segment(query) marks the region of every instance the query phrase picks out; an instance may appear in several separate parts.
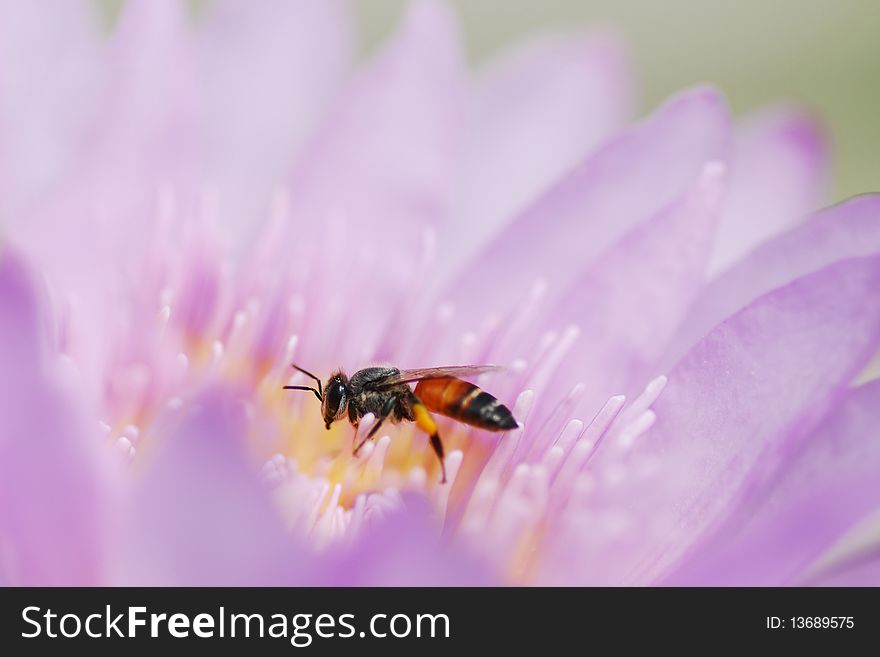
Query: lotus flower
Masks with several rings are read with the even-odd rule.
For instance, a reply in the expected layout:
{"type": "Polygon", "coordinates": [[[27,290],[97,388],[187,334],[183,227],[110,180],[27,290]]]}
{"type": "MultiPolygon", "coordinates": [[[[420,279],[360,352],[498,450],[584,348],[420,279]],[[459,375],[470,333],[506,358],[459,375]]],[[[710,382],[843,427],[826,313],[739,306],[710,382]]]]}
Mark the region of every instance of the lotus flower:
{"type": "Polygon", "coordinates": [[[853,540],[851,531],[880,508],[880,387],[867,369],[880,341],[880,198],[866,195],[810,215],[826,199],[828,153],[821,127],[802,110],[780,105],[733,123],[720,94],[709,87],[684,91],[635,124],[633,76],[621,41],[606,31],[546,36],[517,47],[475,73],[465,68],[453,16],[440,2],[414,2],[386,47],[357,67],[346,5],[342,1],[216,1],[194,19],[172,0],[130,0],[108,36],[87,3],[0,3],[0,181],[4,229],[0,257],[0,575],[4,584],[548,584],[552,585],[878,583],[873,544],[853,540]],[[325,430],[314,397],[281,387],[307,383],[292,362],[327,376],[336,366],[350,372],[378,362],[410,367],[495,363],[505,368],[477,381],[513,409],[521,427],[496,435],[441,419],[449,482],[443,485],[426,437],[405,423],[387,428],[354,457],[347,422],[325,430]]]}

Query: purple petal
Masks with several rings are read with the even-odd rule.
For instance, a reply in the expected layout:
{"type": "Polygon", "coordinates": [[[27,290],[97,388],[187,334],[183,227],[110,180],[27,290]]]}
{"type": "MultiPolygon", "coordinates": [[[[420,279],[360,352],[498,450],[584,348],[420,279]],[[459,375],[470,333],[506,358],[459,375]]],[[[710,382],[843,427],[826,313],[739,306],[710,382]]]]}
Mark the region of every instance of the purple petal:
{"type": "Polygon", "coordinates": [[[124,533],[120,538],[117,584],[134,585],[278,585],[292,582],[298,569],[308,567],[304,554],[286,536],[266,492],[243,456],[244,420],[242,403],[229,395],[214,392],[206,395],[185,411],[182,419],[167,419],[174,427],[160,436],[164,442],[140,485],[135,490],[124,533]]]}
{"type": "Polygon", "coordinates": [[[739,309],[766,292],[842,259],[880,252],[880,195],[867,195],[852,199],[818,213],[807,222],[762,246],[707,286],[693,306],[669,346],[660,366],[661,371],[669,367],[711,328],[739,309]]]}
{"type": "Polygon", "coordinates": [[[232,0],[222,0],[211,4],[197,32],[196,52],[201,90],[202,127],[205,132],[204,153],[210,182],[217,185],[224,195],[223,211],[240,222],[245,218],[252,219],[254,207],[270,198],[272,186],[279,184],[293,164],[295,156],[348,71],[353,54],[353,36],[346,4],[338,0],[262,0],[245,4],[232,0]]]}
{"type": "Polygon", "coordinates": [[[757,245],[781,233],[819,206],[825,191],[828,172],[828,147],[824,133],[815,120],[798,110],[777,109],[771,112],[765,111],[747,120],[739,132],[731,169],[731,189],[711,266],[713,272],[723,270],[757,245]]]}
{"type": "Polygon", "coordinates": [[[405,507],[371,526],[366,535],[345,551],[328,557],[321,567],[322,573],[313,584],[319,585],[352,586],[483,586],[498,584],[490,565],[464,551],[441,536],[441,526],[423,499],[411,495],[405,497],[405,507]]]}
{"type": "Polygon", "coordinates": [[[476,79],[465,162],[461,171],[456,205],[447,230],[449,237],[442,245],[444,257],[437,266],[448,272],[467,255],[474,251],[592,150],[633,115],[633,80],[627,55],[617,39],[605,33],[561,36],[546,36],[516,47],[496,60],[476,79]],[[468,240],[455,239],[466,231],[468,240]]]}
{"type": "Polygon", "coordinates": [[[50,351],[44,294],[20,258],[7,247],[0,249],[0,377],[0,513],[0,581],[10,585],[92,585],[102,583],[107,544],[105,532],[110,494],[96,423],[90,432],[70,393],[59,379],[57,356],[50,351]]]}
{"type": "Polygon", "coordinates": [[[751,496],[732,520],[664,582],[678,585],[778,585],[792,582],[851,527],[880,506],[880,443],[874,439],[880,422],[880,382],[874,382],[848,392],[841,403],[804,442],[803,451],[793,455],[770,484],[751,496]]]}
{"type": "Polygon", "coordinates": [[[463,322],[477,322],[492,310],[502,316],[519,303],[536,280],[543,279],[555,290],[571,284],[575,276],[632,227],[657,213],[682,195],[693,183],[708,160],[725,160],[728,131],[728,118],[723,102],[715,91],[700,88],[672,99],[649,120],[610,142],[580,165],[524,213],[455,277],[444,296],[454,303],[457,317],[463,322]]]}
{"type": "Polygon", "coordinates": [[[847,260],[802,278],[760,298],[717,327],[699,343],[671,370],[667,387],[653,407],[657,419],[653,429],[633,445],[606,441],[589,467],[601,483],[591,499],[592,508],[580,533],[590,539],[581,556],[582,579],[591,582],[651,582],[729,511],[746,484],[755,485],[776,466],[787,461],[798,444],[796,438],[811,428],[872,355],[880,338],[880,297],[873,293],[880,281],[880,258],[847,260]],[[610,532],[613,526],[616,540],[598,540],[610,532]]]}

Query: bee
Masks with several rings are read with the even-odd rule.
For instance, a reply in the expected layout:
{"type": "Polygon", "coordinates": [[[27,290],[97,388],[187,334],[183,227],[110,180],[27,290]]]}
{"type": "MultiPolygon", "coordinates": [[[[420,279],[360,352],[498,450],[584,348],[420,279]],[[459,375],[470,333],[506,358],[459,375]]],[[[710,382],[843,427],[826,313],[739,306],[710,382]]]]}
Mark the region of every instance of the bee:
{"type": "Polygon", "coordinates": [[[357,454],[361,447],[377,433],[385,421],[391,422],[410,421],[429,436],[431,446],[440,461],[442,475],[441,484],[446,482],[443,444],[431,411],[478,428],[499,432],[513,429],[519,426],[509,409],[491,394],[460,378],[499,369],[494,366],[461,366],[403,370],[392,367],[371,367],[359,370],[350,377],[340,370],[332,374],[323,386],[319,377],[294,364],[293,368],[314,380],[317,387],[287,385],[284,389],[311,391],[319,399],[326,429],[330,429],[333,422],[347,417],[357,433],[359,422],[367,413],[372,413],[376,419],[366,436],[354,447],[353,454],[357,454]],[[415,390],[409,386],[416,382],[415,390]]]}

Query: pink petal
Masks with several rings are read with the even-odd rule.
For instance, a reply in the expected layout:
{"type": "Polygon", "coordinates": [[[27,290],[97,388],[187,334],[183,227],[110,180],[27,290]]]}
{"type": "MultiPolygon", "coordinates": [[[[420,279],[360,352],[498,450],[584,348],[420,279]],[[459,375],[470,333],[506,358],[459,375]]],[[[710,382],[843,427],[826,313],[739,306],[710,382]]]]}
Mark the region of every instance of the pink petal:
{"type": "Polygon", "coordinates": [[[3,308],[0,325],[0,344],[3,366],[0,371],[3,376],[4,393],[14,393],[17,387],[14,382],[21,379],[36,379],[45,367],[50,346],[51,330],[47,309],[48,301],[46,293],[35,276],[18,253],[5,243],[0,245],[0,302],[3,308]]]}
{"type": "Polygon", "coordinates": [[[114,30],[107,55],[109,61],[101,123],[96,126],[96,177],[105,182],[102,201],[106,204],[109,191],[121,186],[115,199],[119,203],[131,203],[124,193],[130,184],[143,194],[145,185],[152,200],[157,184],[190,180],[198,172],[194,170],[196,142],[193,56],[189,21],[185,5],[174,0],[129,0],[114,30]],[[110,187],[105,177],[114,176],[114,186],[110,187]]]}
{"type": "Polygon", "coordinates": [[[456,205],[447,230],[448,239],[442,243],[444,257],[437,265],[449,272],[466,256],[472,253],[614,131],[624,124],[633,113],[634,85],[628,57],[621,43],[613,35],[592,33],[538,38],[505,52],[475,79],[466,159],[460,174],[456,205]],[[463,233],[469,235],[467,240],[455,239],[463,233]]]}
{"type": "Polygon", "coordinates": [[[350,213],[352,229],[365,226],[396,242],[395,230],[439,220],[446,204],[455,152],[463,90],[459,46],[453,17],[441,4],[428,1],[414,2],[391,42],[350,85],[331,109],[330,116],[311,145],[294,180],[291,198],[304,228],[333,212],[350,213]]]}
{"type": "MultiPolygon", "coordinates": [[[[332,233],[332,248],[346,250],[344,267],[322,267],[320,285],[335,295],[363,279],[371,282],[366,292],[359,300],[360,353],[364,344],[376,344],[392,314],[387,310],[398,302],[402,281],[408,281],[421,257],[426,230],[445,219],[454,172],[458,162],[464,92],[461,55],[454,18],[442,3],[414,2],[388,46],[345,89],[302,158],[291,185],[289,259],[293,262],[307,262],[329,246],[321,239],[332,233]]],[[[347,356],[327,353],[324,357],[344,366],[347,356]]],[[[316,322],[329,319],[311,316],[316,322]]]]}
{"type": "Polygon", "coordinates": [[[871,357],[880,339],[880,298],[872,292],[880,282],[880,257],[848,260],[802,278],[760,298],[717,327],[670,372],[668,386],[653,407],[657,419],[653,429],[632,446],[606,441],[589,468],[599,482],[582,527],[581,582],[651,582],[732,509],[745,484],[754,485],[790,457],[804,433],[812,428],[839,393],[871,357]]]}
{"type": "Polygon", "coordinates": [[[15,0],[3,0],[0,5],[0,146],[0,203],[5,215],[17,219],[28,203],[34,201],[72,165],[79,149],[83,146],[86,128],[95,111],[95,96],[98,79],[97,59],[100,51],[100,28],[93,4],[87,0],[59,0],[39,2],[19,2],[15,0]]]}
{"type": "Polygon", "coordinates": [[[702,292],[671,342],[660,365],[661,372],[670,367],[693,344],[718,323],[762,294],[838,260],[880,252],[880,195],[864,195],[819,212],[805,223],[760,247],[713,282],[702,292]]]}
{"type": "Polygon", "coordinates": [[[208,180],[222,191],[222,210],[240,223],[245,219],[252,221],[258,207],[268,201],[272,187],[281,183],[305,139],[310,133],[350,67],[353,54],[353,38],[347,4],[339,0],[265,0],[243,3],[232,0],[211,3],[197,31],[198,80],[201,86],[202,120],[199,125],[205,132],[204,151],[208,180]]]}
{"type": "Polygon", "coordinates": [[[45,295],[22,260],[8,247],[0,248],[0,377],[0,503],[0,581],[10,585],[92,585],[102,583],[107,546],[105,529],[110,493],[96,423],[90,432],[72,395],[59,378],[58,361],[49,344],[45,295]]]}
{"type": "Polygon", "coordinates": [[[130,0],[105,47],[99,113],[94,117],[83,153],[75,168],[50,195],[46,193],[16,237],[47,277],[59,312],[71,329],[72,343],[65,344],[66,351],[75,357],[93,399],[100,395],[111,325],[107,318],[118,318],[118,299],[123,277],[106,276],[109,270],[129,271],[138,263],[157,217],[157,191],[161,184],[172,183],[192,189],[197,175],[193,133],[192,62],[185,5],[175,0],[130,0]]]}
{"type": "MultiPolygon", "coordinates": [[[[560,390],[567,391],[581,381],[585,387],[580,407],[583,417],[591,417],[611,395],[622,393],[629,395],[641,391],[655,361],[661,354],[666,341],[674,332],[687,309],[702,287],[722,202],[725,180],[722,164],[709,164],[692,187],[679,199],[652,218],[633,229],[592,264],[549,309],[552,327],[561,331],[569,324],[580,328],[579,338],[553,375],[553,384],[545,398],[551,405],[557,403],[560,390]]],[[[501,357],[489,359],[505,363],[508,359],[501,357]]],[[[529,357],[522,353],[512,353],[511,357],[529,357]]]]}
{"type": "Polygon", "coordinates": [[[681,95],[671,100],[646,122],[608,143],[585,161],[525,212],[456,276],[444,295],[454,303],[457,317],[472,328],[489,312],[502,316],[519,303],[536,280],[544,280],[555,290],[573,283],[575,276],[632,227],[657,213],[685,192],[708,161],[724,160],[728,131],[727,113],[719,94],[709,89],[698,89],[681,95]]]}
{"type": "Polygon", "coordinates": [[[801,584],[812,586],[855,587],[875,587],[880,586],[880,556],[876,551],[857,557],[832,569],[805,580],[801,584]]]}
{"type": "MultiPolygon", "coordinates": [[[[198,183],[191,44],[186,6],[176,0],[129,0],[104,49],[98,113],[93,117],[77,168],[34,208],[27,234],[22,236],[29,252],[38,255],[37,261],[50,278],[61,282],[69,274],[91,278],[98,263],[131,261],[126,248],[138,253],[149,236],[150,225],[156,218],[157,192],[162,185],[174,185],[191,193],[198,183]]],[[[79,293],[87,291],[91,285],[77,285],[79,293]]],[[[104,280],[106,269],[102,267],[99,280],[104,280]]]]}
{"type": "Polygon", "coordinates": [[[654,571],[671,560],[675,552],[719,517],[747,480],[758,481],[760,469],[776,467],[778,458],[790,458],[789,432],[796,437],[819,419],[828,404],[870,359],[880,338],[880,297],[871,293],[880,281],[880,257],[848,260],[800,279],[761,298],[718,327],[692,349],[670,374],[668,387],[654,407],[658,419],[654,429],[644,442],[644,453],[676,458],[669,489],[662,494],[668,508],[676,508],[673,527],[679,527],[659,542],[669,550],[651,566],[654,571]]]}
{"type": "Polygon", "coordinates": [[[777,585],[791,582],[860,520],[880,507],[880,443],[873,439],[880,423],[880,382],[874,382],[848,392],[841,403],[805,441],[802,450],[793,455],[770,484],[751,494],[739,513],[665,581],[671,584],[752,585],[777,585]]]}
{"type": "Polygon", "coordinates": [[[128,585],[277,585],[291,582],[297,568],[306,568],[305,555],[286,537],[266,491],[260,484],[243,454],[245,425],[242,403],[230,395],[214,392],[204,396],[183,412],[184,418],[165,418],[171,428],[156,437],[164,441],[135,493],[118,553],[117,583],[128,585]]]}
{"type": "Polygon", "coordinates": [[[424,500],[413,495],[407,495],[405,507],[371,526],[367,533],[352,546],[343,552],[329,556],[321,566],[321,573],[312,584],[326,586],[482,586],[497,585],[497,581],[489,564],[466,552],[441,535],[441,525],[424,500]]]}
{"type": "Polygon", "coordinates": [[[748,118],[740,129],[731,168],[731,190],[711,266],[713,272],[721,271],[758,245],[784,231],[820,205],[826,188],[829,159],[828,146],[824,133],[815,120],[799,110],[775,109],[748,118]]]}

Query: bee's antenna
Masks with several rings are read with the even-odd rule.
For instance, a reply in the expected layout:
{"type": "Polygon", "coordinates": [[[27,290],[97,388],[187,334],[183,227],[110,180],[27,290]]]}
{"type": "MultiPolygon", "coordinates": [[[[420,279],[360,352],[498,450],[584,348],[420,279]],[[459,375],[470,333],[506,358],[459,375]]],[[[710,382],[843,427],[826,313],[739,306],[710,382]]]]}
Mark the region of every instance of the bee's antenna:
{"type": "Polygon", "coordinates": [[[321,403],[323,401],[323,397],[321,393],[316,389],[311,387],[303,386],[295,386],[287,385],[282,387],[284,389],[297,390],[301,390],[310,391],[314,393],[321,403]]]}
{"type": "Polygon", "coordinates": [[[309,390],[315,393],[319,400],[323,402],[323,393],[322,382],[317,376],[293,363],[292,367],[298,371],[306,375],[316,381],[317,385],[317,390],[311,387],[297,386],[284,386],[284,389],[292,389],[309,390]]]}

